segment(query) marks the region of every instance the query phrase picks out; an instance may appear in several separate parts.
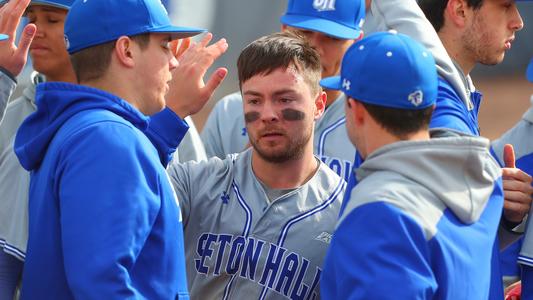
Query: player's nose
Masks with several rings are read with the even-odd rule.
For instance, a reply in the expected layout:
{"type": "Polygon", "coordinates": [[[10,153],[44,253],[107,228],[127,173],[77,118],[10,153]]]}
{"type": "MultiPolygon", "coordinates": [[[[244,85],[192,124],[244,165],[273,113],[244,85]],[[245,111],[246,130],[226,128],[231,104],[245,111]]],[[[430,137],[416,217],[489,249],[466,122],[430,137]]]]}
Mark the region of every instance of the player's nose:
{"type": "Polygon", "coordinates": [[[275,108],[273,104],[269,101],[265,101],[265,103],[262,107],[261,111],[260,112],[260,117],[262,121],[270,122],[275,121],[279,119],[278,113],[275,108]]]}

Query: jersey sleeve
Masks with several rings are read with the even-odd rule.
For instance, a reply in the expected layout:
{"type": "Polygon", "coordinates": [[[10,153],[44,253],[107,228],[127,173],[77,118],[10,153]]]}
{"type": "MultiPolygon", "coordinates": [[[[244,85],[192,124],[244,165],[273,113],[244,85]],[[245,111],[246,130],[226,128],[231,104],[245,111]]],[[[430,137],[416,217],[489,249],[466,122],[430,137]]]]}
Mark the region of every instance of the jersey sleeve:
{"type": "Polygon", "coordinates": [[[0,68],[0,123],[1,123],[5,114],[8,102],[10,97],[14,91],[16,87],[16,80],[7,73],[7,72],[0,68]]]}
{"type": "Polygon", "coordinates": [[[173,111],[166,107],[164,110],[152,116],[148,127],[145,132],[146,135],[150,140],[158,152],[162,165],[166,167],[172,159],[172,157],[178,146],[186,134],[189,128],[186,122],[177,116],[173,111]]]}
{"type": "Polygon", "coordinates": [[[91,127],[78,133],[65,142],[55,176],[58,180],[54,188],[60,199],[59,207],[65,274],[74,297],[82,299],[111,299],[142,298],[132,283],[130,272],[135,266],[136,260],[148,237],[161,207],[161,179],[156,167],[160,164],[154,149],[143,135],[127,125],[108,122],[91,127]]]}
{"type": "Polygon", "coordinates": [[[181,162],[206,160],[207,158],[206,152],[202,141],[192,118],[189,116],[185,118],[185,121],[189,127],[189,129],[179,145],[176,153],[177,157],[173,158],[181,162]]]}
{"type": "Polygon", "coordinates": [[[321,294],[324,299],[433,299],[437,286],[429,261],[426,240],[423,230],[413,219],[405,215],[397,208],[382,202],[375,202],[358,207],[352,211],[338,224],[325,260],[325,265],[321,280],[321,294]]]}
{"type": "Polygon", "coordinates": [[[215,156],[223,159],[226,155],[224,152],[223,147],[222,135],[221,130],[222,122],[220,114],[223,112],[223,107],[222,98],[213,108],[209,115],[202,132],[201,137],[204,144],[207,157],[211,157],[215,156]]]}

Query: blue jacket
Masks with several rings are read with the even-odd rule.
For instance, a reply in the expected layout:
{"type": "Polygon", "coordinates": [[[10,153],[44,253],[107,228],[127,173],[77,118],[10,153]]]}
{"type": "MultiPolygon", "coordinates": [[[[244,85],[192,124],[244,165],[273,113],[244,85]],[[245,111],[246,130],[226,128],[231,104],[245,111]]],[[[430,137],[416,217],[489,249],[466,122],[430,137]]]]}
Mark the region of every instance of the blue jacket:
{"type": "Polygon", "coordinates": [[[327,254],[321,280],[322,299],[488,299],[492,282],[491,261],[493,254],[490,250],[494,244],[503,202],[500,168],[489,152],[489,140],[476,137],[433,138],[428,141],[403,141],[384,146],[370,155],[357,171],[358,185],[347,194],[349,200],[340,218],[327,254]]]}
{"type": "MultiPolygon", "coordinates": [[[[482,94],[476,91],[471,93],[471,100],[473,104],[473,108],[469,110],[451,85],[444,79],[439,76],[438,83],[438,92],[435,109],[430,122],[430,129],[445,129],[468,135],[479,136],[478,115],[479,110],[482,99],[482,94]]],[[[499,242],[497,236],[492,248],[491,277],[490,294],[488,299],[501,299],[503,296],[503,288],[499,257],[499,242]]],[[[344,212],[350,200],[351,191],[357,186],[358,182],[353,171],[349,178],[344,199],[341,208],[341,214],[344,212]]],[[[357,151],[354,164],[354,170],[357,170],[363,162],[357,151]]],[[[503,194],[503,188],[500,186],[501,193],[503,194]]]]}
{"type": "MultiPolygon", "coordinates": [[[[143,132],[147,130],[150,120],[122,99],[100,90],[66,83],[45,83],[37,87],[37,111],[27,118],[18,131],[15,143],[15,151],[23,167],[32,172],[29,209],[29,240],[23,276],[22,299],[169,299],[188,299],[181,216],[174,192],[162,165],[171,149],[163,147],[166,139],[149,129],[146,134],[152,138],[151,142],[143,132]],[[152,143],[161,146],[160,155],[152,143]]],[[[182,137],[188,127],[182,122],[178,125],[182,137]]]]}

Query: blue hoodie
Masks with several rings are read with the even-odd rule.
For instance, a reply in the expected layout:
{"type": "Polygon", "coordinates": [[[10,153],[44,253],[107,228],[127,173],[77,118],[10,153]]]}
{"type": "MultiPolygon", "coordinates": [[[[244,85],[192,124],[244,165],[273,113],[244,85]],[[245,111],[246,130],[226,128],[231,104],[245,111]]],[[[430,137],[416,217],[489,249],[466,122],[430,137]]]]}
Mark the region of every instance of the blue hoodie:
{"type": "MultiPolygon", "coordinates": [[[[166,143],[163,136],[147,130],[150,120],[122,99],[100,90],[66,83],[45,83],[37,87],[37,111],[28,117],[19,129],[15,142],[15,151],[23,167],[32,172],[29,209],[29,240],[23,276],[22,299],[124,299],[129,298],[168,299],[188,299],[181,216],[175,195],[163,166],[170,148],[160,149],[160,155],[147,136],[160,148],[166,143]]],[[[183,121],[178,125],[181,137],[185,134],[187,127],[183,121]]]]}

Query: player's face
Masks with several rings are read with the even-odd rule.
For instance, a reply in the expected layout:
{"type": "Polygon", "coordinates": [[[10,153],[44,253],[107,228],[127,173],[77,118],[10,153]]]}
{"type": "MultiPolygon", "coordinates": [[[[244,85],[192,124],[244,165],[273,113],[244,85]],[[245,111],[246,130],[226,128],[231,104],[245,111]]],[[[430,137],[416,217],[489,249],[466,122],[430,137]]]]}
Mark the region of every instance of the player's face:
{"type": "Polygon", "coordinates": [[[294,31],[298,32],[305,37],[310,45],[319,53],[322,66],[322,78],[338,75],[340,73],[340,69],[343,56],[347,50],[354,42],[354,40],[339,39],[319,32],[290,27],[286,27],[294,31]]]}
{"type": "Polygon", "coordinates": [[[513,41],[515,32],[522,29],[523,23],[514,0],[485,0],[479,9],[469,11],[472,17],[468,20],[462,38],[466,52],[472,62],[488,65],[494,65],[500,63],[503,59],[506,51],[510,49],[513,41]]]}
{"type": "Polygon", "coordinates": [[[242,83],[241,89],[242,93],[246,126],[252,147],[257,154],[264,160],[275,163],[280,163],[301,158],[306,147],[311,146],[314,124],[314,120],[320,116],[321,112],[317,106],[316,102],[321,93],[312,90],[299,72],[293,66],[285,69],[280,68],[267,75],[259,74],[242,83]]]}
{"type": "Polygon", "coordinates": [[[49,80],[55,78],[61,78],[67,68],[71,68],[68,52],[66,50],[64,39],[64,22],[67,14],[66,10],[56,8],[47,6],[37,5],[31,5],[27,10],[26,16],[29,22],[37,25],[37,31],[30,48],[29,53],[31,57],[34,69],[39,72],[47,76],[49,80]]]}
{"type": "Polygon", "coordinates": [[[150,40],[147,48],[141,51],[140,59],[136,60],[136,65],[139,82],[139,92],[142,103],[139,104],[139,110],[147,115],[152,115],[162,110],[166,106],[165,96],[168,92],[169,88],[169,83],[172,77],[171,71],[177,67],[178,63],[170,48],[170,35],[166,34],[150,34],[150,40]]]}

